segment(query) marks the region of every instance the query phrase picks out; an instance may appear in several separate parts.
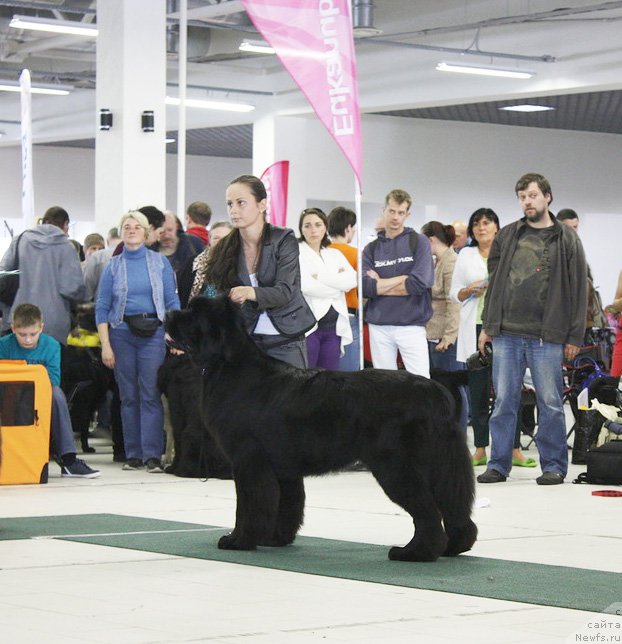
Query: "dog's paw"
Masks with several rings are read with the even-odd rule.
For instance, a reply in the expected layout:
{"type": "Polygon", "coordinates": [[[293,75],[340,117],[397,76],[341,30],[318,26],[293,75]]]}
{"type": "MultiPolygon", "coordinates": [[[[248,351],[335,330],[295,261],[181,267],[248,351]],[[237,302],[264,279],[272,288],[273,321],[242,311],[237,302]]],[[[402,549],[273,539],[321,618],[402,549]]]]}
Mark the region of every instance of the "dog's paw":
{"type": "Polygon", "coordinates": [[[397,546],[390,548],[388,555],[390,560],[401,561],[424,562],[432,562],[438,559],[439,555],[431,551],[426,548],[420,547],[416,549],[411,549],[403,547],[398,547],[397,546]]]}
{"type": "Polygon", "coordinates": [[[463,552],[469,551],[477,540],[477,528],[475,524],[469,520],[468,524],[460,528],[451,527],[447,527],[446,531],[448,538],[448,543],[443,556],[456,556],[463,552]]]}
{"type": "Polygon", "coordinates": [[[225,550],[256,550],[256,544],[245,543],[233,534],[233,533],[222,536],[218,542],[218,548],[225,550]]]}

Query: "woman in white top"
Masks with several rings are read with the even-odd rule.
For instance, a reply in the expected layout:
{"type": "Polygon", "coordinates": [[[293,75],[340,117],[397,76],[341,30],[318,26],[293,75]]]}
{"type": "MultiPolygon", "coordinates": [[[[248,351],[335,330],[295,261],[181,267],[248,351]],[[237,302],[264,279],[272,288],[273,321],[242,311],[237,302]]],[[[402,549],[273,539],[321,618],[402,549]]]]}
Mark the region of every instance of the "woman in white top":
{"type": "Polygon", "coordinates": [[[340,355],[343,355],[343,347],[352,342],[352,334],[345,297],[345,293],[356,286],[357,280],[356,273],[342,253],[336,249],[326,248],[330,242],[327,232],[328,220],[324,212],[318,208],[309,208],[302,212],[299,222],[301,289],[304,297],[318,321],[317,328],[307,336],[307,347],[309,367],[320,367],[328,369],[337,369],[340,355]]]}
{"type": "MultiPolygon", "coordinates": [[[[450,293],[451,300],[462,303],[457,343],[457,361],[465,362],[470,355],[478,350],[477,341],[481,328],[484,297],[488,282],[487,260],[494,239],[500,227],[498,216],[491,208],[480,208],[471,215],[468,225],[468,235],[472,242],[459,252],[454,271],[450,293]]],[[[475,451],[472,457],[475,466],[486,465],[487,461],[486,449],[489,444],[489,436],[488,421],[490,413],[491,387],[491,366],[483,369],[469,372],[469,386],[471,401],[471,422],[474,434],[475,451]]],[[[520,451],[520,428],[517,426],[513,455],[513,465],[531,467],[536,465],[535,460],[525,458],[520,451]]]]}

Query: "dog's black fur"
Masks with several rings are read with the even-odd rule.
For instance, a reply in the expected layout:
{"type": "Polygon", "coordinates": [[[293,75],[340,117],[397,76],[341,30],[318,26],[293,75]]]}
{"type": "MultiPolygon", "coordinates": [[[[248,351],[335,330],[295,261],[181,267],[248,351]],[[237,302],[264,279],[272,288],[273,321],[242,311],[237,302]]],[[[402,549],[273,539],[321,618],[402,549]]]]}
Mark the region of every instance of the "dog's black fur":
{"type": "Polygon", "coordinates": [[[173,430],[174,456],[171,465],[166,468],[164,472],[181,477],[232,479],[232,473],[230,464],[211,435],[205,429],[201,411],[201,400],[202,378],[201,370],[185,355],[172,355],[168,354],[158,373],[158,385],[160,390],[168,399],[171,424],[173,430]]]}
{"type": "Polygon", "coordinates": [[[282,546],[292,543],[303,521],[305,496],[303,477],[339,470],[359,459],[365,463],[391,500],[405,509],[412,516],[417,531],[408,545],[389,549],[390,560],[433,561],[442,555],[453,556],[472,548],[478,532],[470,517],[474,494],[474,479],[470,456],[461,432],[455,420],[453,403],[447,389],[430,380],[400,371],[368,370],[349,372],[298,369],[263,354],[245,332],[236,306],[223,297],[214,299],[194,298],[186,310],[169,313],[165,328],[173,342],[187,352],[203,370],[203,394],[204,416],[209,428],[232,463],[237,495],[236,525],[232,533],[222,537],[218,544],[221,549],[251,550],[258,546],[282,546]]]}

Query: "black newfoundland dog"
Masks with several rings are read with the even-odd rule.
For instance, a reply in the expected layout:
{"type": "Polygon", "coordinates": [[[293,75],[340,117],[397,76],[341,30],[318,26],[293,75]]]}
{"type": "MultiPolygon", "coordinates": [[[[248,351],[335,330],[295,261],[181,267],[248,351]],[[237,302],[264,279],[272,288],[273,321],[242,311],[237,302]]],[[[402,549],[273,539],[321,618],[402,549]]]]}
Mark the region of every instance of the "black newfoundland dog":
{"type": "Polygon", "coordinates": [[[259,546],[284,546],[293,542],[303,520],[305,497],[303,477],[337,471],[359,459],[364,462],[390,499],[412,515],[416,532],[408,545],[389,549],[390,560],[433,561],[442,555],[454,556],[473,547],[478,531],[470,517],[474,494],[474,476],[469,452],[453,414],[453,402],[447,390],[433,381],[401,371],[369,370],[350,372],[298,369],[265,355],[245,332],[237,307],[224,297],[214,299],[194,298],[187,309],[169,313],[165,328],[174,343],[187,352],[203,371],[203,414],[208,428],[232,464],[237,496],[236,524],[233,532],[219,539],[220,549],[252,550],[259,546]]]}

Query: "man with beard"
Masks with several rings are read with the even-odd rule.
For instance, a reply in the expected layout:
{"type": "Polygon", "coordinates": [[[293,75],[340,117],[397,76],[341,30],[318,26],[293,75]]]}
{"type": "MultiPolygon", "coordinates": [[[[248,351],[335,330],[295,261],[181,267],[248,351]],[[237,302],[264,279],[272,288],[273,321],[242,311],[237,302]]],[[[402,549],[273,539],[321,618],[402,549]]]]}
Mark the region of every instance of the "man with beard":
{"type": "Polygon", "coordinates": [[[553,195],[548,180],[540,174],[526,174],[518,180],[514,189],[525,217],[501,229],[494,240],[488,260],[489,282],[482,319],[483,327],[479,340],[479,348],[483,355],[485,342],[493,342],[493,383],[496,395],[495,407],[489,423],[492,440],[492,453],[486,472],[476,478],[481,483],[495,483],[505,481],[512,467],[512,450],[524,374],[528,366],[533,379],[539,414],[539,426],[536,440],[543,474],[535,480],[540,485],[554,485],[563,483],[568,468],[568,454],[562,396],[563,392],[562,371],[563,360],[572,361],[578,353],[585,332],[587,269],[583,249],[577,234],[571,227],[563,225],[548,211],[553,195]]]}

